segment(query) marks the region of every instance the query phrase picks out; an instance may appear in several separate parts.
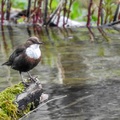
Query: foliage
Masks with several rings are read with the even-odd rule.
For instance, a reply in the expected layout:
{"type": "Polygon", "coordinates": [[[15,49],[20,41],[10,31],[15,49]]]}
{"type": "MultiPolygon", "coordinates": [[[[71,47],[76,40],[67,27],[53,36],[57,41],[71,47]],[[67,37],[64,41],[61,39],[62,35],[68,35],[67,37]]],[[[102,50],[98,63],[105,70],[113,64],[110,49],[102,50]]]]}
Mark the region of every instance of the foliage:
{"type": "Polygon", "coordinates": [[[110,0],[106,0],[104,4],[103,3],[103,8],[105,12],[105,19],[104,23],[108,23],[112,21],[115,13],[116,7],[117,7],[113,0],[112,1],[110,0]]]}
{"type": "Polygon", "coordinates": [[[27,7],[28,1],[26,0],[14,0],[10,1],[12,2],[12,7],[18,9],[26,9],[27,7]]]}
{"type": "MultiPolygon", "coordinates": [[[[25,21],[34,23],[40,23],[44,25],[48,22],[46,22],[47,20],[49,21],[51,15],[56,11],[56,13],[54,13],[58,15],[58,17],[61,15],[65,16],[74,20],[81,21],[86,21],[86,23],[90,25],[90,22],[97,22],[97,25],[102,24],[110,23],[113,21],[115,12],[118,4],[119,4],[119,1],[117,0],[88,0],[84,1],[80,0],[27,0],[8,0],[7,2],[3,0],[0,0],[1,2],[1,12],[2,13],[1,16],[1,23],[3,23],[4,15],[4,12],[7,11],[6,13],[8,17],[5,18],[8,20],[9,20],[10,12],[8,11],[12,9],[9,8],[8,10],[8,6],[11,6],[11,8],[26,10],[26,17],[25,21]],[[101,7],[100,5],[100,1],[102,1],[101,7]],[[8,1],[10,2],[8,5],[8,1]],[[88,5],[92,4],[91,5],[91,6],[88,5]],[[61,5],[59,4],[62,3],[61,5]],[[100,14],[98,13],[101,12],[100,14]]],[[[18,22],[24,21],[25,20],[20,19],[18,22]]]]}
{"type": "Polygon", "coordinates": [[[70,17],[73,19],[77,19],[83,17],[84,14],[82,13],[84,9],[83,10],[79,9],[81,8],[81,5],[77,3],[79,2],[75,1],[72,6],[70,17]],[[78,16],[79,16],[79,17],[78,18],[78,16]]]}

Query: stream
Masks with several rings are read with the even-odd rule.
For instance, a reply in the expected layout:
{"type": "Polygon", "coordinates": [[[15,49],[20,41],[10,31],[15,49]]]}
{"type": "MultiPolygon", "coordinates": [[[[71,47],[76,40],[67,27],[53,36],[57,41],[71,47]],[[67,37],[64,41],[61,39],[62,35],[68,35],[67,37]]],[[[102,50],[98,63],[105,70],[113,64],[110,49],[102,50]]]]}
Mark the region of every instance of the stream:
{"type": "MultiPolygon", "coordinates": [[[[42,53],[42,59],[38,66],[31,70],[30,72],[33,76],[37,76],[41,82],[43,86],[44,92],[49,95],[49,100],[53,99],[53,101],[47,103],[42,106],[41,105],[33,112],[21,119],[24,120],[119,120],[120,116],[120,34],[119,30],[112,28],[98,28],[94,27],[90,29],[84,27],[80,28],[41,28],[38,26],[28,26],[20,25],[18,26],[2,26],[0,32],[0,64],[5,62],[16,47],[17,46],[24,43],[30,36],[37,36],[44,44],[40,46],[42,53]]],[[[6,66],[0,66],[0,91],[21,81],[21,78],[18,72],[6,66]]],[[[24,78],[28,78],[27,73],[23,73],[24,78]]]]}

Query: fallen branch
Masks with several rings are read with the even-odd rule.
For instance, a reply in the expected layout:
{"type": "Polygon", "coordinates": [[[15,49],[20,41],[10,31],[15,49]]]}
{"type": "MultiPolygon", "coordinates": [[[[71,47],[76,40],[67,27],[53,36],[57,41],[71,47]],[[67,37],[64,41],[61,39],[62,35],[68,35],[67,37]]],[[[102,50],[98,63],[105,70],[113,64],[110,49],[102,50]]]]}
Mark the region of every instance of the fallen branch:
{"type": "Polygon", "coordinates": [[[111,23],[106,24],[106,26],[112,26],[120,23],[120,20],[116,21],[115,21],[111,23]]]}
{"type": "Polygon", "coordinates": [[[34,108],[35,108],[39,105],[40,101],[40,98],[43,92],[42,85],[38,82],[32,82],[34,83],[30,83],[30,85],[26,88],[25,92],[22,93],[18,95],[16,99],[16,103],[18,104],[18,109],[21,110],[25,110],[27,107],[29,103],[33,103],[34,104],[34,108]]]}
{"type": "Polygon", "coordinates": [[[65,95],[63,96],[51,99],[44,103],[43,103],[37,108],[31,111],[21,118],[18,120],[21,120],[32,113],[36,111],[45,105],[53,101],[61,99],[67,97],[67,95],[65,95]]]}

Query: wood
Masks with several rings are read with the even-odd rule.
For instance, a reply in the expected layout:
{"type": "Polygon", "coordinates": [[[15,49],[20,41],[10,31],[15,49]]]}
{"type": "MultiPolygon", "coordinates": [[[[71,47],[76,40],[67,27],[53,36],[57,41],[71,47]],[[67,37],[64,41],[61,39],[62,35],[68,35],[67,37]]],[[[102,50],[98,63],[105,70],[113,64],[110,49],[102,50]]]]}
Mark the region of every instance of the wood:
{"type": "Polygon", "coordinates": [[[40,98],[43,92],[42,86],[38,79],[36,78],[35,77],[35,82],[31,81],[33,82],[26,83],[29,85],[27,86],[26,87],[25,92],[22,93],[18,95],[16,99],[16,103],[18,104],[18,109],[21,110],[25,110],[27,106],[27,105],[31,103],[31,109],[30,107],[31,110],[35,108],[39,105],[40,101],[40,98]]]}

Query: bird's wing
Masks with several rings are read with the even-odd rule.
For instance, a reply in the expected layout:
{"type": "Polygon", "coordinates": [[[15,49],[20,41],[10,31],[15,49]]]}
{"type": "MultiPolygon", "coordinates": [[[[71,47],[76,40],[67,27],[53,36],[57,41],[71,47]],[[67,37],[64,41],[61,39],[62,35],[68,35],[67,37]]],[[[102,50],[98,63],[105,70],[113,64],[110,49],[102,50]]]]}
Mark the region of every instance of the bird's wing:
{"type": "Polygon", "coordinates": [[[9,60],[13,60],[25,51],[25,47],[23,46],[19,46],[11,55],[9,58],[9,60]]]}
{"type": "Polygon", "coordinates": [[[17,57],[25,51],[25,47],[23,46],[19,46],[11,55],[9,58],[9,62],[13,63],[13,62],[15,59],[17,57]]]}
{"type": "Polygon", "coordinates": [[[7,62],[6,62],[1,65],[6,65],[11,66],[16,58],[17,57],[22,53],[25,51],[25,46],[19,46],[10,56],[7,62]]]}

